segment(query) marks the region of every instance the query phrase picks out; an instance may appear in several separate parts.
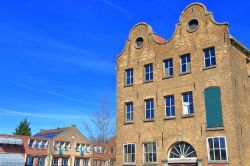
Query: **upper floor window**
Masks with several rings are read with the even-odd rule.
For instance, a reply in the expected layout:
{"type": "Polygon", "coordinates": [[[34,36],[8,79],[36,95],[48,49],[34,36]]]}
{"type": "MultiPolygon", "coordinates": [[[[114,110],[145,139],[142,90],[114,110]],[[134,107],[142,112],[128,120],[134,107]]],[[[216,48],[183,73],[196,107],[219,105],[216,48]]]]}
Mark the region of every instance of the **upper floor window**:
{"type": "Polygon", "coordinates": [[[164,74],[164,78],[170,77],[173,76],[173,59],[171,58],[163,61],[164,74]]]}
{"type": "Polygon", "coordinates": [[[208,153],[209,161],[226,161],[228,160],[227,151],[226,141],[225,137],[211,137],[207,139],[207,140],[208,153]]]}
{"type": "Polygon", "coordinates": [[[30,140],[29,143],[29,148],[33,148],[33,146],[34,140],[30,140]]]}
{"type": "Polygon", "coordinates": [[[157,162],[157,146],[156,142],[152,142],[150,143],[145,143],[143,144],[144,152],[144,163],[152,163],[157,162]]]}
{"type": "Polygon", "coordinates": [[[145,78],[144,78],[146,82],[149,81],[153,80],[153,64],[148,64],[144,66],[144,70],[145,78]]]}
{"type": "Polygon", "coordinates": [[[126,86],[131,85],[133,84],[133,69],[132,68],[130,69],[125,70],[125,85],[128,85],[126,86]]]}
{"type": "Polygon", "coordinates": [[[186,92],[188,93],[184,93],[182,94],[183,98],[183,115],[189,115],[194,113],[193,98],[192,92],[186,92]]]}
{"type": "Polygon", "coordinates": [[[204,52],[204,64],[205,68],[208,68],[216,65],[216,61],[215,48],[213,47],[209,47],[211,48],[207,48],[203,50],[204,52]]]}
{"type": "Polygon", "coordinates": [[[154,118],[154,100],[152,99],[149,99],[145,100],[145,116],[146,120],[153,120],[154,118]]]}
{"type": "Polygon", "coordinates": [[[124,164],[135,164],[135,144],[125,144],[124,147],[124,164]]]}
{"type": "Polygon", "coordinates": [[[190,54],[184,54],[186,55],[182,55],[181,58],[181,73],[183,74],[192,72],[191,71],[191,59],[190,54]]]}
{"type": "Polygon", "coordinates": [[[134,117],[133,108],[133,102],[128,102],[130,103],[126,103],[126,122],[133,122],[134,117]]]}
{"type": "Polygon", "coordinates": [[[165,107],[166,115],[165,113],[166,117],[175,117],[175,108],[174,97],[172,94],[171,96],[167,96],[165,97],[166,103],[165,105],[166,109],[165,107]]]}

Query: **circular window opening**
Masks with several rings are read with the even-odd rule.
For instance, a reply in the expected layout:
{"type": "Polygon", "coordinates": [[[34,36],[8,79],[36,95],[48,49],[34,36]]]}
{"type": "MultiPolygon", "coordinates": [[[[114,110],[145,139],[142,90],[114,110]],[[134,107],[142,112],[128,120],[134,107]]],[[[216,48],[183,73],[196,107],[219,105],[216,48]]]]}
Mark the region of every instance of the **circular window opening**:
{"type": "Polygon", "coordinates": [[[136,48],[141,48],[142,47],[144,43],[144,39],[141,37],[140,37],[136,39],[135,44],[136,48]]]}
{"type": "Polygon", "coordinates": [[[197,19],[193,19],[189,21],[188,26],[188,30],[191,32],[193,32],[198,28],[199,24],[197,19]]]}

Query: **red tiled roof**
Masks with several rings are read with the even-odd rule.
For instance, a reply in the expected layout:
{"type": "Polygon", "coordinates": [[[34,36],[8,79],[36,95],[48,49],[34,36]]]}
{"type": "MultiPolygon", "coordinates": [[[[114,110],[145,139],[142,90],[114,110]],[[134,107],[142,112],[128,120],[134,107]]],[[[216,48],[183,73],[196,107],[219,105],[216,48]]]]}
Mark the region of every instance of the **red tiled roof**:
{"type": "Polygon", "coordinates": [[[166,41],[166,40],[158,35],[155,35],[155,40],[156,38],[157,42],[161,42],[159,43],[164,42],[166,41]]]}

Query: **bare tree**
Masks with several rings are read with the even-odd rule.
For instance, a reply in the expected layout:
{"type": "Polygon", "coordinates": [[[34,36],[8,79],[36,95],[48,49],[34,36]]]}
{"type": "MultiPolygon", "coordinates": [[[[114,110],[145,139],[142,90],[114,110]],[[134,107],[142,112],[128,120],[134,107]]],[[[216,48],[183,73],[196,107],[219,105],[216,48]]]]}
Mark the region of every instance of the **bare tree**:
{"type": "Polygon", "coordinates": [[[108,102],[107,99],[105,99],[101,102],[100,107],[100,108],[91,115],[90,120],[88,123],[84,121],[83,124],[85,129],[88,133],[89,138],[92,142],[107,143],[110,138],[115,135],[115,124],[114,117],[110,112],[110,110],[108,106],[108,102]]]}

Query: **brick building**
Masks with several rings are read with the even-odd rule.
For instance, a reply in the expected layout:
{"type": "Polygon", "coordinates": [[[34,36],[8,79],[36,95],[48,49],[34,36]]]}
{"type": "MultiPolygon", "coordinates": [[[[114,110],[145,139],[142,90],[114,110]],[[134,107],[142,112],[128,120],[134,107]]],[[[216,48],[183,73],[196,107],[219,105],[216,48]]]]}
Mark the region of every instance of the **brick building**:
{"type": "Polygon", "coordinates": [[[87,166],[91,165],[91,144],[86,137],[82,135],[80,131],[77,129],[75,125],[70,126],[72,127],[56,128],[57,129],[42,130],[38,133],[34,135],[34,137],[39,138],[44,138],[49,139],[49,145],[48,149],[49,157],[49,161],[48,165],[55,166],[87,166]]]}
{"type": "Polygon", "coordinates": [[[24,144],[22,138],[19,136],[8,135],[0,134],[0,165],[3,166],[24,166],[25,164],[25,151],[24,144]]]}
{"type": "Polygon", "coordinates": [[[110,139],[108,143],[94,143],[93,146],[93,166],[115,166],[115,160],[116,160],[115,156],[116,150],[115,151],[116,145],[116,137],[114,137],[110,139]]]}
{"type": "Polygon", "coordinates": [[[145,23],[139,23],[131,29],[125,48],[117,58],[117,124],[116,165],[139,165],[190,166],[224,166],[248,166],[250,162],[250,145],[249,141],[250,131],[250,51],[229,34],[228,23],[219,23],[214,20],[213,16],[202,3],[193,3],[184,9],[176,26],[175,32],[170,39],[166,40],[155,34],[150,26],[145,23]]]}

